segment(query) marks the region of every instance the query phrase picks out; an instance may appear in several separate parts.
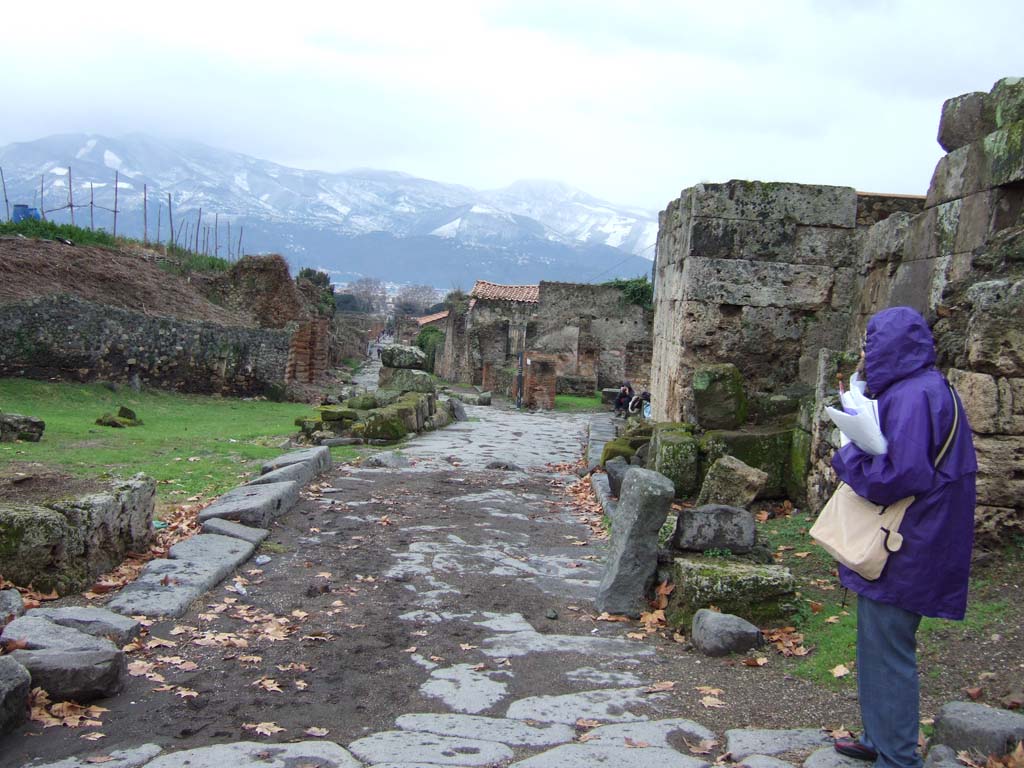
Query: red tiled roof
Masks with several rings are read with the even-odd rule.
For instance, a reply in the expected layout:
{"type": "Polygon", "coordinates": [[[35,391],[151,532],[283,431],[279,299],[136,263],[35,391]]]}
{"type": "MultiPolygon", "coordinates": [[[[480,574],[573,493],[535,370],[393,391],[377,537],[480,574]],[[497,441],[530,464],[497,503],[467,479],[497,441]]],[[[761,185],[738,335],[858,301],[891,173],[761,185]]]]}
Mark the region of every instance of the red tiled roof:
{"type": "Polygon", "coordinates": [[[419,326],[423,326],[432,322],[446,318],[449,313],[449,309],[436,313],[416,318],[416,321],[419,326]]]}
{"type": "Polygon", "coordinates": [[[477,280],[470,294],[474,298],[482,300],[495,300],[528,303],[539,303],[539,285],[502,285],[481,280],[477,280]]]}

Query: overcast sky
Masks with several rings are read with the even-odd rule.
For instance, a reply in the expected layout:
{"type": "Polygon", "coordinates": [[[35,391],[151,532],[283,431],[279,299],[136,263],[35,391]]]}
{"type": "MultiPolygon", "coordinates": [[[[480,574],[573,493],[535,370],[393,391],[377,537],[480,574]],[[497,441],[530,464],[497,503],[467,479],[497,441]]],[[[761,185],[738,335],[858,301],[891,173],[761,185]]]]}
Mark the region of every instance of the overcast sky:
{"type": "Polygon", "coordinates": [[[4,2],[0,25],[0,145],[63,132],[127,133],[137,131],[195,140],[293,166],[329,171],[371,166],[484,189],[500,187],[520,178],[558,179],[613,202],[659,209],[693,183],[739,178],[851,185],[865,191],[924,193],[940,151],[935,139],[941,104],[948,96],[989,88],[999,77],[1024,74],[1024,2],[921,0],[664,1],[446,0],[331,2],[56,2],[4,2]]]}

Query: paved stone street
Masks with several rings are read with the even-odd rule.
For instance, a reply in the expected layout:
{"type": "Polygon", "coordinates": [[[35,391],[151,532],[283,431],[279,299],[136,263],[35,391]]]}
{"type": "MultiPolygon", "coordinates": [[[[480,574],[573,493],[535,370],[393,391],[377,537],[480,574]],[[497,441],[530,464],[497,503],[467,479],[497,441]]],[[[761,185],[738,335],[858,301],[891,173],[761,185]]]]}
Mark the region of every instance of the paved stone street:
{"type": "Polygon", "coordinates": [[[628,636],[638,625],[596,620],[591,601],[601,576],[603,545],[576,516],[564,491],[578,479],[551,466],[573,463],[600,446],[586,446],[592,418],[597,443],[612,433],[610,417],[537,413],[468,406],[469,420],[412,440],[399,451],[409,466],[390,468],[337,466],[304,493],[299,506],[275,522],[262,551],[177,620],[153,622],[146,646],[130,658],[132,676],[125,692],[96,702],[105,708],[98,742],[83,741],[74,729],[25,727],[5,740],[0,765],[86,766],[96,764],[158,768],[213,766],[528,766],[703,766],[727,750],[738,757],[780,755],[795,762],[813,754],[814,766],[837,763],[819,726],[853,722],[853,702],[776,672],[703,658],[666,638],[643,641],[628,636]],[[702,686],[719,691],[722,709],[701,704],[702,686]],[[494,461],[524,470],[486,469],[494,461]]]}

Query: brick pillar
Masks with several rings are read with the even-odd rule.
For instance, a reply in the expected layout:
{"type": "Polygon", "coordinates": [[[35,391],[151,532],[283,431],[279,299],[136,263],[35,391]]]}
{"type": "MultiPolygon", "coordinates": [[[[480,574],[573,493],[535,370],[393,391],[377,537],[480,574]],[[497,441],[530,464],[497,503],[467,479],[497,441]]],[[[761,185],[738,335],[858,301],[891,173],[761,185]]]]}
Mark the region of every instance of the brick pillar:
{"type": "Polygon", "coordinates": [[[523,403],[525,407],[536,408],[542,410],[550,410],[554,408],[555,401],[557,374],[557,356],[544,354],[526,353],[529,364],[525,366],[523,403]]]}

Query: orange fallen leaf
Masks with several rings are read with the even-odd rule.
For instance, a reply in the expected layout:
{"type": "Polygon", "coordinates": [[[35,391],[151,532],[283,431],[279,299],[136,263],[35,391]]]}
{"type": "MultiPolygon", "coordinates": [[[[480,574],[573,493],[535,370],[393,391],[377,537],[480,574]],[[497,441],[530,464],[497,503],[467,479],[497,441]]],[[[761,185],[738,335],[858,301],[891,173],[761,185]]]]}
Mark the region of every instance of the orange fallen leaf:
{"type": "Polygon", "coordinates": [[[260,723],[243,723],[242,728],[245,730],[250,730],[260,735],[269,736],[287,730],[272,722],[262,722],[260,723]]]}
{"type": "Polygon", "coordinates": [[[575,722],[575,727],[579,729],[591,729],[597,727],[601,725],[600,721],[597,720],[580,718],[575,722]]]}
{"type": "Polygon", "coordinates": [[[723,701],[713,696],[709,695],[701,698],[700,703],[706,708],[723,708],[727,705],[723,701]]]}
{"type": "Polygon", "coordinates": [[[646,639],[647,635],[642,632],[630,632],[626,634],[626,637],[635,640],[642,640],[646,639]]]}
{"type": "Polygon", "coordinates": [[[761,667],[767,665],[768,661],[767,657],[761,656],[756,657],[751,657],[745,658],[742,662],[744,666],[753,667],[761,667]]]}
{"type": "Polygon", "coordinates": [[[675,681],[661,681],[655,683],[644,689],[644,693],[654,693],[672,690],[675,686],[675,681]]]}
{"type": "Polygon", "coordinates": [[[643,741],[638,741],[633,739],[629,737],[624,737],[625,746],[632,748],[644,748],[652,746],[648,743],[643,741]]]}
{"type": "Polygon", "coordinates": [[[621,615],[612,615],[606,612],[604,612],[595,618],[597,621],[618,622],[628,623],[631,621],[628,617],[621,615]]]}
{"type": "Polygon", "coordinates": [[[710,686],[698,686],[694,689],[701,693],[713,696],[717,696],[722,694],[725,692],[723,690],[710,686]]]}
{"type": "Polygon", "coordinates": [[[840,664],[830,670],[833,677],[838,678],[844,677],[850,674],[850,669],[843,664],[840,664]]]}
{"type": "Polygon", "coordinates": [[[80,737],[81,739],[89,741],[96,741],[106,737],[106,734],[99,732],[92,732],[94,733],[82,734],[80,737]]]}

